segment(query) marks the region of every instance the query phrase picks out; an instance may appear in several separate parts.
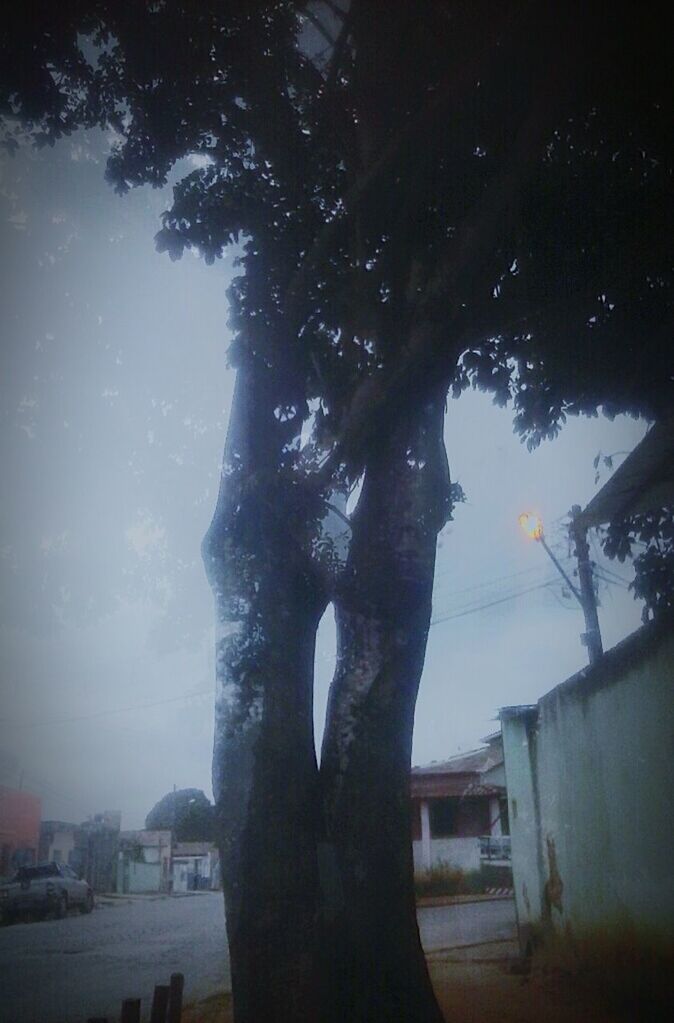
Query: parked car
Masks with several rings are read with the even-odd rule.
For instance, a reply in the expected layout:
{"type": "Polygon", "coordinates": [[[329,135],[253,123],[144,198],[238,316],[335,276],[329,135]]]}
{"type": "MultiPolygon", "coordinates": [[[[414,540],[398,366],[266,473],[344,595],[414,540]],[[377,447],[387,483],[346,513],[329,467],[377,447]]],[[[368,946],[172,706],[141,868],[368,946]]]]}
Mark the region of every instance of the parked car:
{"type": "Polygon", "coordinates": [[[68,865],[50,862],[30,867],[21,867],[11,882],[0,886],[0,913],[5,923],[22,915],[42,916],[52,913],[59,918],[65,916],[71,908],[78,907],[82,913],[90,913],[94,906],[94,898],[92,890],[86,881],[80,879],[68,865]]]}

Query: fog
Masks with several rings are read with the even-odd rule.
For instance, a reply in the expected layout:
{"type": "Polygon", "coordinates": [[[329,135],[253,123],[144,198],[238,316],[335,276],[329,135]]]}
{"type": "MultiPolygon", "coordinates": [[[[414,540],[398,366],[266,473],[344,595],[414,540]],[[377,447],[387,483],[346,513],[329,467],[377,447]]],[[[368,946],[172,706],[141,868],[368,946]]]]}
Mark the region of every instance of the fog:
{"type": "MultiPolygon", "coordinates": [[[[2,387],[1,626],[0,782],[27,788],[42,796],[44,817],[77,821],[104,808],[121,809],[124,827],[141,827],[148,809],[172,786],[209,789],[213,704],[212,604],[198,549],[213,510],[233,382],[227,360],[227,293],[235,252],[210,268],[192,253],[176,264],[155,253],[152,239],[171,196],[145,188],[119,199],[103,181],[106,139],[98,133],[65,141],[52,150],[24,151],[0,165],[2,387]]],[[[525,509],[541,513],[551,545],[568,561],[563,519],[572,504],[585,504],[596,490],[594,455],[629,451],[644,433],[645,424],[624,418],[571,421],[557,440],[529,453],[512,432],[511,415],[482,394],[468,393],[448,406],[446,434],[451,471],[468,496],[440,538],[434,617],[416,716],[413,762],[422,764],[473,747],[494,727],[498,706],[532,701],[586,663],[582,614],[557,578],[543,550],[520,533],[516,516],[525,509]]],[[[622,583],[600,583],[600,621],[606,648],[639,624],[640,609],[622,583]]],[[[334,627],[330,610],[321,625],[316,662],[316,732],[319,739],[334,656],[334,627]]],[[[609,566],[628,581],[629,566],[609,566]]]]}

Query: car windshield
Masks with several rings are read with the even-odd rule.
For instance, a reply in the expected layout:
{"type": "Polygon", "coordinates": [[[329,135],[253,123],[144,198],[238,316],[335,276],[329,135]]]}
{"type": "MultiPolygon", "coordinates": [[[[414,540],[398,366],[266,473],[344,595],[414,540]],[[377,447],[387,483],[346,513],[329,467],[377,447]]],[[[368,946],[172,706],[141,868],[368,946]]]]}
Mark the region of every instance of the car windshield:
{"type": "Polygon", "coordinates": [[[58,876],[58,866],[54,863],[30,867],[24,867],[19,869],[14,880],[23,881],[49,877],[58,876]]]}

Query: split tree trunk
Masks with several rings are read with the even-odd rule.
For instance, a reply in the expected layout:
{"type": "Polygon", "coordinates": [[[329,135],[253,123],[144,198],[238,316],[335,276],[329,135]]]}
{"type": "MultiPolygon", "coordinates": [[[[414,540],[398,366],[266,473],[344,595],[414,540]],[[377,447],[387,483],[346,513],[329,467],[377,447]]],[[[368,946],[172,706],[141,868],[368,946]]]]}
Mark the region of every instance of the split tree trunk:
{"type": "Polygon", "coordinates": [[[338,633],[338,662],[331,690],[321,762],[321,786],[327,837],[322,849],[323,883],[329,896],[326,908],[334,1020],[355,1023],[440,1023],[443,1018],[435,1000],[419,938],[414,902],[409,787],[414,710],[424,659],[430,615],[437,534],[449,515],[449,477],[442,436],[445,395],[399,424],[367,467],[363,489],[353,520],[353,533],[347,567],[335,604],[338,633]]]}
{"type": "Polygon", "coordinates": [[[436,537],[448,514],[449,481],[442,438],[444,400],[438,399],[400,424],[369,461],[363,491],[355,515],[348,559],[335,598],[338,629],[338,666],[331,690],[319,789],[312,721],[315,634],[327,597],[311,554],[307,526],[309,510],[297,502],[278,468],[284,439],[274,416],[270,373],[261,367],[239,371],[225,453],[222,485],[214,519],[204,542],[204,559],[217,603],[216,720],[213,772],[236,1022],[241,1023],[388,1023],[441,1023],[417,932],[412,880],[409,778],[414,709],[429,625],[436,537]]]}
{"type": "Polygon", "coordinates": [[[236,1023],[305,1023],[323,1018],[317,1002],[314,956],[316,944],[317,874],[316,851],[317,777],[312,714],[315,634],[326,603],[319,584],[293,530],[292,505],[277,468],[282,444],[266,369],[239,370],[225,454],[222,485],[214,520],[204,542],[204,558],[216,602],[216,714],[213,774],[236,1023]]]}

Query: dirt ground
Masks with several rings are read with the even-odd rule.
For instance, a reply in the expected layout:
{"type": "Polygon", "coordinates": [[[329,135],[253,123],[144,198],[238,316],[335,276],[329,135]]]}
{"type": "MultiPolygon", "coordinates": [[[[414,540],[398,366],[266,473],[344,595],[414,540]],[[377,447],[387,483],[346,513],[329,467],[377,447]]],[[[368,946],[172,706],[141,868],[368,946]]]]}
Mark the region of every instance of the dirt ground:
{"type": "MultiPolygon", "coordinates": [[[[565,981],[563,977],[544,974],[534,968],[530,974],[522,974],[517,960],[515,942],[499,942],[429,954],[428,961],[437,996],[448,1023],[626,1023],[639,1018],[612,1011],[565,981]]],[[[231,996],[219,995],[185,1008],[183,1023],[232,1023],[231,996]]]]}
{"type": "Polygon", "coordinates": [[[428,956],[431,975],[438,999],[448,1023],[626,1023],[625,1016],[609,1009],[560,975],[543,974],[535,969],[523,974],[515,943],[498,943],[428,956]]]}

